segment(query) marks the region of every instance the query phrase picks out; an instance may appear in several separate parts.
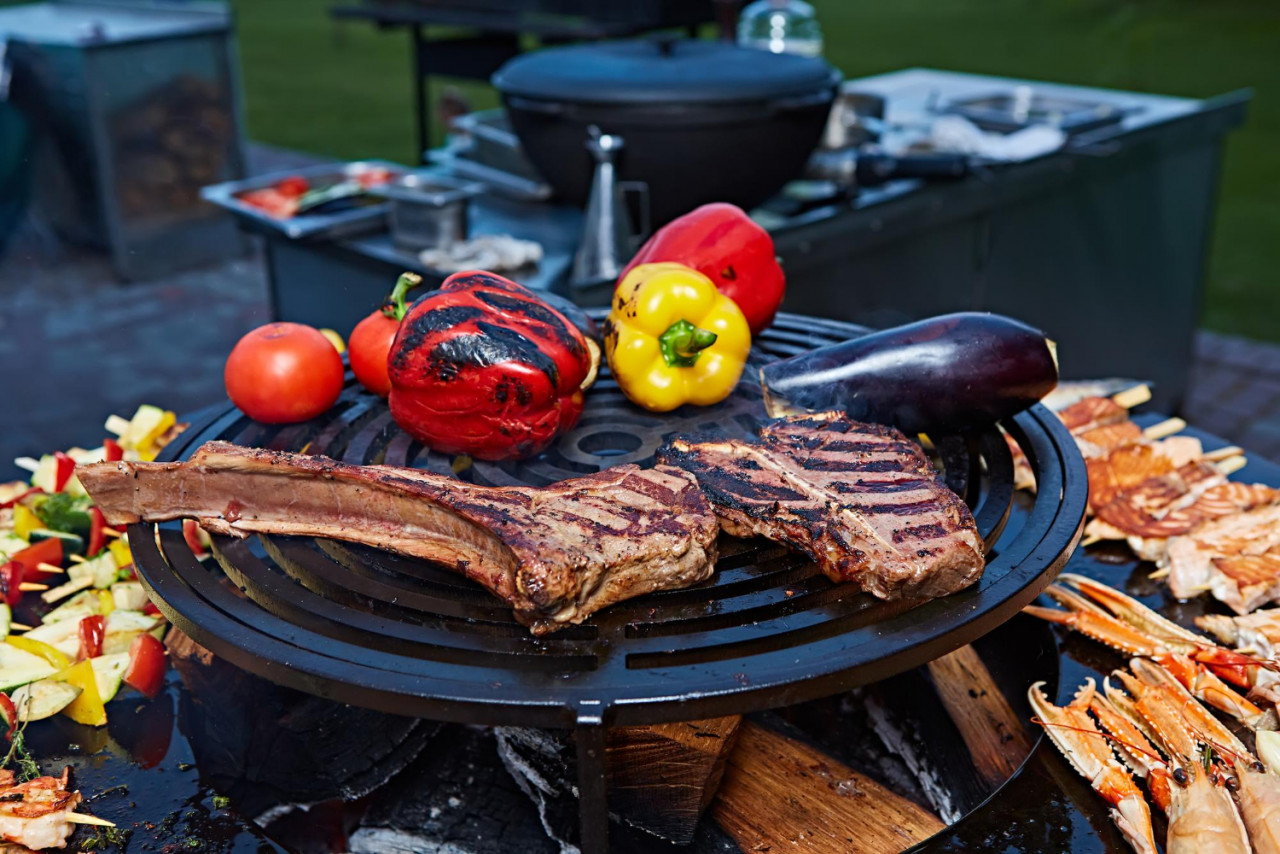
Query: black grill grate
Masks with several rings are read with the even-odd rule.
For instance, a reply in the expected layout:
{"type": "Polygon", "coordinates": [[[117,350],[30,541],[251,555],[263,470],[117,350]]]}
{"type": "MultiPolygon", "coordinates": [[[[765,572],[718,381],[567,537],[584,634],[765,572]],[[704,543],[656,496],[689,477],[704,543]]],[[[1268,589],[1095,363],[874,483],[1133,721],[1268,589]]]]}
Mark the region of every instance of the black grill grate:
{"type": "MultiPolygon", "coordinates": [[[[1087,493],[1083,462],[1063,426],[1038,406],[1005,425],[1033,462],[1040,488],[1030,508],[1014,507],[1011,459],[1004,439],[994,427],[977,435],[933,437],[945,480],[971,507],[988,548],[988,566],[978,586],[925,604],[883,602],[831,583],[803,558],[769,542],[721,537],[721,556],[714,578],[694,588],[656,593],[612,606],[583,624],[536,640],[488,592],[444,567],[338,541],[266,536],[245,540],[215,537],[216,562],[197,562],[175,525],[160,526],[158,538],[144,525],[130,532],[138,573],[173,623],[217,654],[268,679],[336,700],[396,713],[462,722],[535,726],[622,725],[692,719],[779,706],[833,693],[902,672],[973,640],[1013,615],[1038,594],[1065,562],[1079,537],[1087,493]]],[[[719,406],[667,415],[645,413],[627,403],[606,373],[590,395],[581,423],[546,454],[519,463],[475,463],[455,473],[476,483],[541,485],[624,462],[650,463],[655,450],[671,433],[716,431],[731,436],[750,436],[764,413],[751,368],[734,396],[719,406]]],[[[425,449],[396,428],[383,403],[350,384],[336,407],[319,421],[279,428],[254,423],[230,408],[203,417],[165,451],[166,459],[180,459],[215,437],[250,446],[323,453],[352,463],[406,465],[454,475],[453,460],[425,449]]],[[[757,340],[753,360],[761,362],[860,334],[862,329],[841,323],[785,314],[757,340]]]]}

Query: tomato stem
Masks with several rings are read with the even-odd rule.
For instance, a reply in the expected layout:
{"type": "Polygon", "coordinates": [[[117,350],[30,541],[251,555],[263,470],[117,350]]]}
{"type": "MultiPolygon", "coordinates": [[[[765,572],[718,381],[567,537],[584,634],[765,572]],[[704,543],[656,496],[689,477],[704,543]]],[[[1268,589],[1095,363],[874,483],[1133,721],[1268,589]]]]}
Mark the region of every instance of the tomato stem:
{"type": "Polygon", "coordinates": [[[384,302],[381,311],[383,315],[396,321],[402,321],[408,310],[406,299],[408,291],[422,284],[422,277],[416,273],[406,272],[400,275],[393,290],[384,302]]]}

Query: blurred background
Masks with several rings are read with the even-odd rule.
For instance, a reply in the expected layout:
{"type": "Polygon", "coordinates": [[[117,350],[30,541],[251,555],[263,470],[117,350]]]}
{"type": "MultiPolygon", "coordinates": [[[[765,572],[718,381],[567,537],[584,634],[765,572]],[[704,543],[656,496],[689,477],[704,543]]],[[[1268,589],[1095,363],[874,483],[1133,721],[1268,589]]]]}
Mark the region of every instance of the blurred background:
{"type": "MultiPolygon", "coordinates": [[[[823,29],[825,57],[849,79],[916,66],[1199,98],[1251,86],[1253,95],[1246,124],[1229,138],[1209,265],[1203,319],[1206,328],[1280,342],[1280,104],[1280,5],[1270,0],[975,0],[816,0],[813,4],[823,29]]],[[[335,22],[327,14],[333,0],[236,0],[249,136],[254,140],[346,159],[373,157],[411,163],[415,158],[411,98],[411,53],[402,33],[379,31],[360,21],[335,22]]],[[[461,91],[476,110],[497,105],[497,94],[484,83],[433,80],[429,91],[436,106],[447,89],[461,91]]],[[[437,122],[434,139],[439,142],[443,133],[437,122]]]]}

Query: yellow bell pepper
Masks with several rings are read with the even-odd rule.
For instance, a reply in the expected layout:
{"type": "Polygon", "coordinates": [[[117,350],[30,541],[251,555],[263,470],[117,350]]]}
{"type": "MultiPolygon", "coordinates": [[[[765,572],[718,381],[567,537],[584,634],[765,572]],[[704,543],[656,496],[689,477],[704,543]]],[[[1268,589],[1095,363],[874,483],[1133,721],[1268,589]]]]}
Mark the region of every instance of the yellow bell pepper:
{"type": "Polygon", "coordinates": [[[71,663],[70,657],[54,647],[44,642],[19,635],[12,635],[5,640],[9,645],[42,658],[55,668],[62,669],[67,668],[71,663]]]}
{"type": "Polygon", "coordinates": [[[23,539],[28,539],[32,530],[42,528],[43,524],[37,515],[27,507],[20,503],[13,506],[13,513],[14,531],[15,535],[23,539]]]}
{"type": "Polygon", "coordinates": [[[64,682],[81,689],[81,693],[72,703],[62,710],[62,714],[66,715],[78,723],[93,726],[104,726],[107,722],[105,706],[100,694],[92,666],[89,660],[82,660],[49,678],[64,682]]]}
{"type": "Polygon", "coordinates": [[[686,403],[707,406],[727,398],[742,374],[751,345],[750,328],[739,306],[718,291],[710,279],[685,265],[673,263],[650,263],[636,266],[623,278],[615,293],[611,312],[604,325],[606,355],[613,376],[629,400],[646,409],[659,412],[670,411],[686,403]]]}

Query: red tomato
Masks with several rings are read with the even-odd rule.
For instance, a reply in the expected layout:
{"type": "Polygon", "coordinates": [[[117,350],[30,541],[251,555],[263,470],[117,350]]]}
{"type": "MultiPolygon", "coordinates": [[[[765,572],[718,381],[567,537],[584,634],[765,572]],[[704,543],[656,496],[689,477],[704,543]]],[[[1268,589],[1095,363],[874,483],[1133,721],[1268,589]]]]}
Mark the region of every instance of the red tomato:
{"type": "Polygon", "coordinates": [[[379,310],[372,313],[360,322],[352,332],[348,342],[348,355],[351,367],[358,381],[368,390],[385,398],[390,394],[391,386],[388,370],[388,355],[400,324],[398,320],[388,317],[379,310]]]}
{"type": "Polygon", "coordinates": [[[309,183],[305,177],[297,175],[292,175],[275,182],[274,189],[281,194],[290,197],[299,197],[305,194],[310,188],[309,183]]]}
{"type": "Polygon", "coordinates": [[[129,651],[129,662],[123,678],[124,682],[149,697],[156,697],[163,685],[166,663],[165,658],[166,654],[163,644],[150,634],[142,633],[132,641],[129,651]]]}
{"type": "Polygon", "coordinates": [[[237,344],[226,361],[224,379],[228,396],[249,417],[265,423],[290,423],[308,420],[322,414],[335,403],[343,388],[344,374],[342,360],[333,345],[317,329],[297,323],[271,323],[249,332],[237,344]]]}

